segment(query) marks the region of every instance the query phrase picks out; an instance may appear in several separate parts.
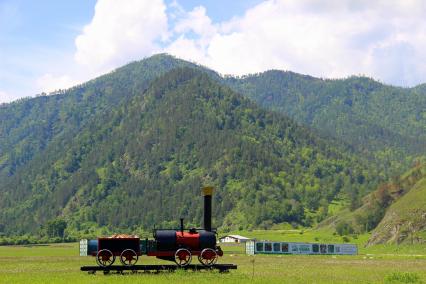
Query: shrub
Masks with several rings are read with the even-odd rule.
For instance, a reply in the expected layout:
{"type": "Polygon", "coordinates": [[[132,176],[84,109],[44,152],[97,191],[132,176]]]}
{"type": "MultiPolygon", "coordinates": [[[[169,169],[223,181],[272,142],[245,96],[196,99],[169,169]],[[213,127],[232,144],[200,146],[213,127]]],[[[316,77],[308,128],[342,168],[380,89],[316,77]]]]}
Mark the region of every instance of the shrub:
{"type": "Polygon", "coordinates": [[[343,236],[342,239],[343,242],[346,243],[350,242],[350,238],[347,236],[343,236]]]}
{"type": "Polygon", "coordinates": [[[353,234],[354,232],[354,230],[351,224],[347,223],[349,222],[341,221],[343,222],[339,222],[336,226],[336,231],[340,236],[353,234]]]}
{"type": "Polygon", "coordinates": [[[421,283],[420,278],[416,273],[406,272],[393,272],[385,277],[385,283],[421,283]]]}

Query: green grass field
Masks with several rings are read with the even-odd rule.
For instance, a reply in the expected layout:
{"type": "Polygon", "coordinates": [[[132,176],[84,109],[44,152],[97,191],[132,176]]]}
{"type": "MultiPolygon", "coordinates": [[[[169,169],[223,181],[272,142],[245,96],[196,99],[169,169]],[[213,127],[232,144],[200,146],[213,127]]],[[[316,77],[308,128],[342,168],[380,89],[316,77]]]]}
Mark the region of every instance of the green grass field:
{"type": "MultiPolygon", "coordinates": [[[[218,262],[223,263],[233,263],[238,265],[238,270],[223,274],[215,272],[187,272],[181,271],[169,273],[165,272],[157,274],[147,273],[120,275],[104,275],[100,272],[93,276],[79,270],[81,265],[95,265],[94,257],[78,257],[78,243],[71,244],[57,244],[42,246],[6,246],[0,247],[0,283],[146,283],[171,283],[169,282],[190,283],[426,283],[426,255],[410,255],[407,251],[396,254],[392,252],[383,254],[386,248],[377,249],[378,253],[372,254],[361,254],[357,256],[268,256],[264,255],[248,256],[244,255],[242,247],[235,245],[224,246],[225,256],[218,262]]],[[[166,263],[151,257],[142,257],[138,263],[143,264],[166,263]]]]}

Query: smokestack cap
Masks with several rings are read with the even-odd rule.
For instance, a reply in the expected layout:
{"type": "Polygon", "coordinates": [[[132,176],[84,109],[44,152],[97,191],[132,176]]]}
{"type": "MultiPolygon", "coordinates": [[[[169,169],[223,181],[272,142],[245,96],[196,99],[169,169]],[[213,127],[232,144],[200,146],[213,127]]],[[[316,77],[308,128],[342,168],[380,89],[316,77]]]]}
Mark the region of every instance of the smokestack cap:
{"type": "Polygon", "coordinates": [[[215,188],[211,186],[207,186],[202,188],[203,194],[205,196],[212,196],[214,189],[215,188]]]}

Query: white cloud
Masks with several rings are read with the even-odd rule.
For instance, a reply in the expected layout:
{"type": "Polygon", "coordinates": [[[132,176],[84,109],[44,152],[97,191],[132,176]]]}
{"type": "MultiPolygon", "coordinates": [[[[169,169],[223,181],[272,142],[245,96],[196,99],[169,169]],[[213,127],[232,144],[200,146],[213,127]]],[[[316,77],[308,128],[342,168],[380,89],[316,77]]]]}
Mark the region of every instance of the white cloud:
{"type": "Polygon", "coordinates": [[[47,73],[37,79],[37,85],[40,92],[44,92],[48,93],[60,90],[61,89],[66,89],[75,85],[80,82],[76,80],[67,75],[56,76],[49,73],[47,73]]]}
{"type": "Polygon", "coordinates": [[[19,98],[19,97],[14,95],[0,90],[0,104],[10,102],[19,98]]]}
{"type": "Polygon", "coordinates": [[[90,23],[84,27],[83,32],[75,39],[76,49],[75,59],[78,63],[99,72],[104,72],[135,59],[139,59],[152,53],[159,50],[159,46],[158,41],[163,40],[167,37],[167,16],[165,12],[166,7],[162,0],[130,0],[126,1],[106,0],[98,0],[95,9],[95,13],[90,23]]]}
{"type": "Polygon", "coordinates": [[[187,59],[194,59],[222,73],[243,74],[258,72],[273,68],[290,70],[322,77],[343,77],[355,74],[364,74],[389,83],[400,85],[413,85],[425,81],[426,61],[426,23],[424,16],[426,9],[426,2],[413,0],[409,1],[357,1],[345,0],[339,1],[288,0],[284,1],[266,1],[246,11],[244,16],[221,23],[212,23],[206,15],[205,9],[199,7],[190,12],[176,24],[174,31],[181,34],[177,40],[164,50],[187,59]],[[194,32],[198,37],[185,36],[189,32],[194,32]]]}
{"type": "Polygon", "coordinates": [[[177,8],[178,14],[173,14],[174,18],[178,18],[177,19],[172,32],[178,37],[168,45],[164,50],[166,52],[174,55],[180,58],[201,63],[207,64],[205,56],[207,48],[208,48],[214,36],[216,36],[218,32],[218,28],[213,24],[211,19],[206,15],[206,9],[202,6],[195,7],[192,11],[186,12],[175,2],[172,5],[177,8]]]}
{"type": "MultiPolygon", "coordinates": [[[[195,7],[189,11],[185,11],[176,0],[166,5],[163,0],[97,0],[94,16],[75,39],[74,59],[65,58],[61,64],[67,67],[53,67],[35,81],[35,90],[48,92],[69,87],[109,71],[133,60],[138,60],[159,52],[167,52],[181,58],[203,64],[223,74],[234,74],[239,75],[264,71],[270,69],[284,69],[319,77],[338,78],[362,74],[396,85],[409,86],[426,82],[426,22],[424,18],[426,11],[426,1],[415,0],[400,1],[396,0],[359,1],[347,0],[275,0],[265,1],[249,9],[241,16],[222,22],[214,22],[208,15],[208,10],[202,6],[195,7]]],[[[0,100],[7,101],[14,97],[2,92],[0,100]]]]}
{"type": "Polygon", "coordinates": [[[67,62],[67,69],[53,71],[38,77],[35,81],[37,91],[50,93],[60,89],[65,89],[98,76],[133,60],[137,60],[161,51],[160,43],[168,38],[168,21],[166,13],[166,7],[162,0],[128,0],[124,2],[112,0],[97,0],[94,16],[75,39],[75,45],[76,49],[73,62],[67,62]]]}
{"type": "Polygon", "coordinates": [[[207,43],[207,40],[211,39],[211,37],[215,35],[217,31],[216,27],[212,23],[211,19],[206,15],[206,9],[202,6],[198,6],[191,11],[183,15],[181,20],[177,22],[174,28],[174,32],[181,34],[189,32],[193,32],[200,37],[201,43],[207,43]]]}

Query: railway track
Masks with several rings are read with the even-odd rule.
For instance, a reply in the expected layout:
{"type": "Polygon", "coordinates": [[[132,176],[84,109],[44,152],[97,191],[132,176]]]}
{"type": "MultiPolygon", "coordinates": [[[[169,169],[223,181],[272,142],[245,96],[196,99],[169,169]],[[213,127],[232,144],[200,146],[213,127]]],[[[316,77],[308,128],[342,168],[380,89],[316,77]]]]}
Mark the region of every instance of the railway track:
{"type": "Polygon", "coordinates": [[[181,267],[174,265],[136,265],[130,266],[114,265],[106,267],[96,266],[83,266],[79,269],[82,271],[86,271],[90,274],[94,274],[97,272],[103,272],[104,274],[115,273],[119,273],[130,272],[134,273],[141,272],[155,272],[166,271],[171,272],[177,270],[190,270],[194,271],[207,270],[217,270],[221,273],[229,272],[229,270],[233,270],[237,269],[237,265],[231,264],[217,264],[210,266],[206,266],[199,264],[191,264],[181,267]]]}

